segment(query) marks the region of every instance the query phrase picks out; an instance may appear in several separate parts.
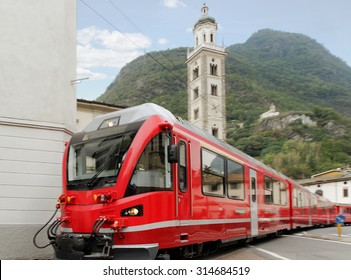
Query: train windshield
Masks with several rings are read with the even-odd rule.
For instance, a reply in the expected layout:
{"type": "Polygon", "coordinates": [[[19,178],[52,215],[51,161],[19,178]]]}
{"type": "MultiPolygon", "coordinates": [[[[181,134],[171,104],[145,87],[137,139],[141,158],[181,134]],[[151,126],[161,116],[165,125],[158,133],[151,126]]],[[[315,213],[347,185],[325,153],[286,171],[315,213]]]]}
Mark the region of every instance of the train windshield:
{"type": "Polygon", "coordinates": [[[92,189],[113,186],[116,182],[119,172],[126,154],[136,133],[135,131],[123,134],[116,134],[84,141],[84,137],[80,142],[71,145],[69,150],[68,161],[68,181],[67,188],[72,190],[75,189],[92,189]]]}

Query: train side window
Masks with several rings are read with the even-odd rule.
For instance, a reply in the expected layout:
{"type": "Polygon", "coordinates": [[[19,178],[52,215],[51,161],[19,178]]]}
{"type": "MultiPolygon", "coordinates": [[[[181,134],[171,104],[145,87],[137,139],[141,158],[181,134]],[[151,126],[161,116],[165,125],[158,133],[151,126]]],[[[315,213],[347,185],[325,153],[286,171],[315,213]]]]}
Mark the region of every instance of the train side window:
{"type": "Polygon", "coordinates": [[[302,193],[300,190],[298,193],[298,207],[301,208],[302,206],[302,193]]]}
{"type": "Polygon", "coordinates": [[[297,207],[298,206],[298,202],[297,195],[298,191],[295,187],[293,190],[293,207],[297,207]]]}
{"type": "Polygon", "coordinates": [[[178,164],[179,170],[179,187],[180,191],[185,192],[187,189],[187,154],[186,143],[182,142],[179,142],[179,166],[178,164]]]}
{"type": "Polygon", "coordinates": [[[273,180],[270,178],[266,176],[264,178],[264,192],[265,204],[273,204],[273,180]]]}
{"type": "Polygon", "coordinates": [[[280,194],[281,196],[280,189],[280,182],[276,180],[272,179],[271,178],[273,185],[273,204],[278,205],[282,204],[281,203],[281,199],[280,194]]]}
{"type": "Polygon", "coordinates": [[[281,205],[287,205],[287,188],[285,183],[280,183],[280,193],[281,201],[281,205]]]}
{"type": "Polygon", "coordinates": [[[304,207],[305,205],[305,197],[306,195],[304,191],[302,194],[301,192],[301,207],[304,207]]]}
{"type": "Polygon", "coordinates": [[[228,159],[227,164],[227,178],[228,197],[234,199],[243,200],[245,196],[244,195],[244,166],[234,161],[228,159]]]}
{"type": "Polygon", "coordinates": [[[205,149],[202,149],[202,190],[204,194],[208,195],[219,196],[223,196],[224,194],[225,173],[224,170],[224,158],[216,153],[209,151],[205,149]]]}

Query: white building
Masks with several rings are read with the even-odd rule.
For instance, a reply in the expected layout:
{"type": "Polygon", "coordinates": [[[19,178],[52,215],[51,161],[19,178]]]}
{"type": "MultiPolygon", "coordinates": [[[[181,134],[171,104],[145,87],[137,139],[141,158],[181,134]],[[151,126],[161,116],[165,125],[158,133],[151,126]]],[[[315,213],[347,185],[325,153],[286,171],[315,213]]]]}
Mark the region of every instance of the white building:
{"type": "MultiPolygon", "coordinates": [[[[70,82],[76,78],[76,1],[66,0],[37,0],[33,1],[21,0],[0,0],[0,32],[1,36],[0,51],[0,191],[0,259],[50,258],[52,251],[52,247],[42,251],[34,247],[32,240],[35,233],[54,213],[56,201],[61,192],[61,181],[62,157],[65,143],[76,129],[76,101],[75,86],[70,82]]],[[[39,236],[38,243],[44,246],[47,242],[45,233],[39,236]]]]}
{"type": "Polygon", "coordinates": [[[300,184],[304,186],[313,192],[323,196],[324,197],[335,203],[342,204],[351,204],[351,167],[347,168],[340,168],[331,170],[318,174],[314,175],[309,179],[301,180],[300,184]]]}
{"type": "Polygon", "coordinates": [[[276,107],[273,103],[270,105],[270,109],[266,112],[262,113],[260,116],[260,120],[262,120],[266,118],[277,116],[280,114],[280,113],[276,111],[276,107]]]}
{"type": "Polygon", "coordinates": [[[76,127],[76,132],[83,131],[87,124],[96,117],[100,115],[109,113],[115,111],[121,110],[126,108],[126,106],[122,106],[104,103],[105,102],[92,101],[81,99],[77,99],[77,104],[76,127]]]}
{"type": "Polygon", "coordinates": [[[226,136],[226,121],[225,88],[225,61],[226,53],[224,47],[216,46],[216,32],[218,28],[214,18],[208,15],[208,7],[204,4],[201,10],[201,16],[194,26],[193,32],[195,41],[194,49],[187,54],[188,84],[188,120],[197,126],[215,136],[221,140],[225,140],[226,136]]]}

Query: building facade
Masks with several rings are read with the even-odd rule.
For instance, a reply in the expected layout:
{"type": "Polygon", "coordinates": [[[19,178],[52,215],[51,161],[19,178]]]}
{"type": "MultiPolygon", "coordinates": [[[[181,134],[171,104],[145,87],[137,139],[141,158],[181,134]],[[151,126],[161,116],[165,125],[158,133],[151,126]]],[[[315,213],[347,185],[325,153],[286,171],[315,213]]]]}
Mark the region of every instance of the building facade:
{"type": "Polygon", "coordinates": [[[314,175],[309,179],[301,180],[300,183],[311,191],[329,199],[331,201],[338,204],[351,204],[351,170],[350,166],[345,168],[340,168],[331,170],[318,174],[314,175]]]}
{"type": "Polygon", "coordinates": [[[105,102],[92,101],[81,99],[77,99],[77,104],[76,127],[76,132],[83,131],[87,124],[91,121],[96,117],[100,115],[105,114],[116,111],[127,108],[125,107],[127,106],[122,106],[111,104],[103,103],[105,102]]]}
{"type": "Polygon", "coordinates": [[[188,120],[205,131],[207,131],[221,140],[225,140],[226,136],[225,91],[225,63],[226,53],[224,47],[217,46],[216,39],[218,26],[214,18],[208,15],[208,7],[204,4],[201,10],[201,16],[194,26],[193,32],[195,41],[194,49],[188,52],[187,58],[188,82],[188,120]]]}
{"type": "MultiPolygon", "coordinates": [[[[54,213],[57,198],[61,193],[62,158],[65,144],[76,129],[76,99],[75,86],[70,82],[76,78],[76,1],[66,0],[38,0],[34,1],[18,0],[1,0],[0,5],[1,33],[0,72],[0,225],[0,259],[25,259],[50,258],[53,249],[41,250],[34,247],[32,240],[35,233],[54,213]]],[[[48,242],[44,233],[38,236],[38,244],[44,245],[48,242]]]]}

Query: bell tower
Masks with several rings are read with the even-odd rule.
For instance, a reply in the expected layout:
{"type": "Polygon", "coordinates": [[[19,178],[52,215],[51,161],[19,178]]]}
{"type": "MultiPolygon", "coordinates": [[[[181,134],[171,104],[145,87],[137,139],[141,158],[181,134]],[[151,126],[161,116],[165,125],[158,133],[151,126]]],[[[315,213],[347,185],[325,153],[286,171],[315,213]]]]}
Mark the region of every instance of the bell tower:
{"type": "Polygon", "coordinates": [[[208,15],[208,8],[205,3],[201,9],[201,14],[200,19],[194,24],[193,32],[195,41],[193,50],[189,51],[187,56],[188,86],[188,120],[197,126],[213,135],[221,140],[225,140],[226,136],[225,89],[225,58],[227,54],[224,48],[216,45],[216,32],[218,28],[217,24],[214,18],[208,15]]]}

